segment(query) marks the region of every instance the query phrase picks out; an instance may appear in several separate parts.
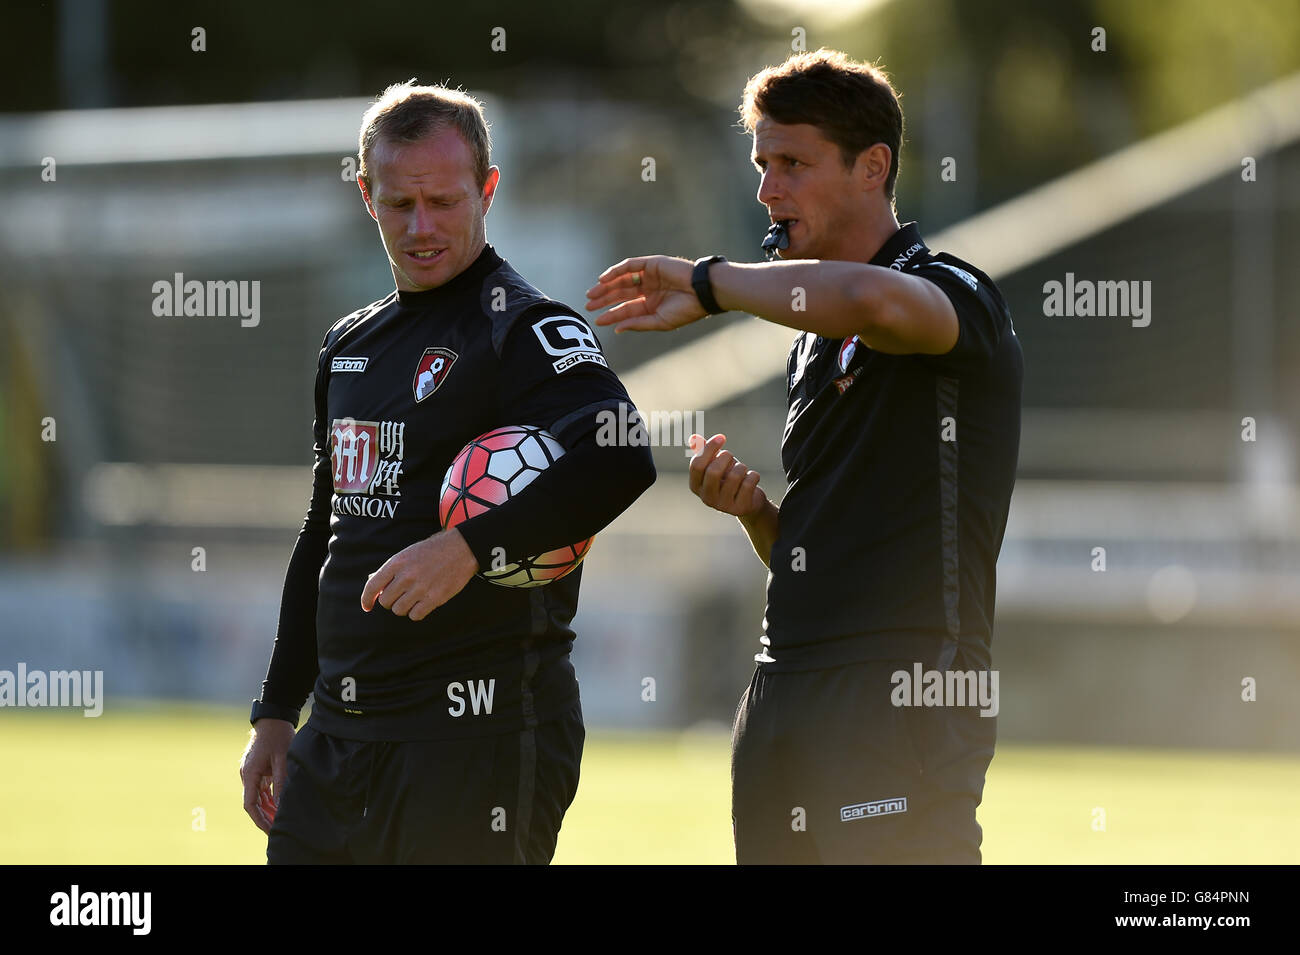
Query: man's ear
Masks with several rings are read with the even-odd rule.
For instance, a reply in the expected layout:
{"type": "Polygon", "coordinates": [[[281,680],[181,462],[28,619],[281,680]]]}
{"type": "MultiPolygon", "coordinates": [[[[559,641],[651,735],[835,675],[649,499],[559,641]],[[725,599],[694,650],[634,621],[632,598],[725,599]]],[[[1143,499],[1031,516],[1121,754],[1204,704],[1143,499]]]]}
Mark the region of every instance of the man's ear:
{"type": "Polygon", "coordinates": [[[856,160],[854,174],[866,191],[883,190],[889,174],[892,162],[892,151],[889,146],[883,143],[876,143],[861,152],[856,160]]]}
{"type": "Polygon", "coordinates": [[[486,214],[491,206],[500,177],[499,167],[494,165],[489,168],[487,177],[484,183],[481,199],[482,199],[483,213],[486,214]]]}
{"type": "Polygon", "coordinates": [[[374,209],[373,205],[365,179],[359,175],[356,180],[368,212],[372,218],[377,221],[378,217],[374,209]]]}

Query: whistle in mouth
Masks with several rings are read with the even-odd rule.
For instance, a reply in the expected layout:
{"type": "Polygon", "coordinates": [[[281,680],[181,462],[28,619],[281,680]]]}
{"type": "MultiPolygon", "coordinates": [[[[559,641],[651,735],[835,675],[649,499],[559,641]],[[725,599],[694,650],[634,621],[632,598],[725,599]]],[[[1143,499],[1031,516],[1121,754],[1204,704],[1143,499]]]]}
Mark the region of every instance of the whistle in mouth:
{"type": "Polygon", "coordinates": [[[788,220],[777,220],[768,230],[762,242],[761,247],[769,261],[776,258],[778,250],[787,249],[789,245],[788,220]]]}

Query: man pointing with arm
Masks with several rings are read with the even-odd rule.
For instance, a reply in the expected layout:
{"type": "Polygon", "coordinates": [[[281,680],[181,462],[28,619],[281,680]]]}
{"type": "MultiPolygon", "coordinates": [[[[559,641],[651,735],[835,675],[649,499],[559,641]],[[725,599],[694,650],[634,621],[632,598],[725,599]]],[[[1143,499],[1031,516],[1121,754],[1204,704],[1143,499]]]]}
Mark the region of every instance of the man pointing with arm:
{"type": "Polygon", "coordinates": [[[779,507],[767,499],[756,474],[724,449],[724,435],[696,443],[689,485],[705,504],[738,517],[769,572],[763,646],[733,727],[733,824],[738,863],[979,862],[982,832],[975,818],[994,744],[996,709],[946,704],[917,710],[898,690],[900,673],[961,671],[988,677],[998,554],[1005,527],[1018,453],[1022,357],[1005,302],[989,277],[967,262],[927,249],[915,222],[900,226],[893,208],[903,121],[896,94],[882,71],[831,51],[800,54],[751,78],[741,107],[760,181],[758,196],[773,223],[768,242],[785,261],[748,264],[649,256],[627,259],[605,271],[588,294],[588,310],[613,306],[596,321],[621,331],[671,330],[722,311],[739,310],[799,331],[788,358],[785,381],[789,409],[780,450],[789,488],[779,507]]]}

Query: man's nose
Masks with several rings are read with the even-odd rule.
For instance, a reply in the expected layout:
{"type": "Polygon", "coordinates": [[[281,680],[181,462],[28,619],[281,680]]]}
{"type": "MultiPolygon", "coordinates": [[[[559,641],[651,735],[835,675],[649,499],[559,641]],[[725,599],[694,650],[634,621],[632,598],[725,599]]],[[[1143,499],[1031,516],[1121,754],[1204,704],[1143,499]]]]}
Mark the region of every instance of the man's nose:
{"type": "Polygon", "coordinates": [[[778,178],[769,170],[762,174],[757,195],[758,202],[769,206],[781,196],[778,178]]]}
{"type": "Polygon", "coordinates": [[[429,205],[417,204],[414,208],[414,212],[411,224],[411,232],[416,235],[431,235],[434,231],[436,220],[435,212],[429,205]]]}

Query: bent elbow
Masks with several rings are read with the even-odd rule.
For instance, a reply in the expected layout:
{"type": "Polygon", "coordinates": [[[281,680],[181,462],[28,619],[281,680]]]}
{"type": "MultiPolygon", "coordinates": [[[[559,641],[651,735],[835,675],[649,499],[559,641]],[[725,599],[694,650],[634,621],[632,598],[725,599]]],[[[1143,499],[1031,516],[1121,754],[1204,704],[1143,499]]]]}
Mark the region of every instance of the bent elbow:
{"type": "Polygon", "coordinates": [[[627,469],[629,486],[635,488],[634,498],[638,497],[654,484],[657,479],[657,471],[654,461],[653,454],[649,446],[637,446],[627,449],[635,453],[628,455],[627,469]]]}

